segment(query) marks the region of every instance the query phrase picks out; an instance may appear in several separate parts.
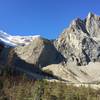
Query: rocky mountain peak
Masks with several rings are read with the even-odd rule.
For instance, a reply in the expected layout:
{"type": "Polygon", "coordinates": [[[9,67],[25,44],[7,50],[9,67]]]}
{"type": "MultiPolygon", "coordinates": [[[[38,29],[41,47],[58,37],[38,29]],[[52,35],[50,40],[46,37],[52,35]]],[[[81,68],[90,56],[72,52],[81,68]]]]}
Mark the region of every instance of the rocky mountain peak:
{"type": "Polygon", "coordinates": [[[100,42],[96,41],[99,40],[100,40],[100,17],[95,15],[91,13],[89,13],[87,18],[84,20],[80,20],[82,19],[78,18],[72,21],[72,22],[68,28],[64,30],[64,31],[61,35],[57,40],[55,43],[56,46],[59,52],[63,53],[62,54],[66,59],[68,63],[71,62],[73,62],[78,65],[85,65],[92,61],[99,61],[100,59],[100,52],[99,50],[100,46],[100,42]]]}
{"type": "Polygon", "coordinates": [[[87,18],[88,19],[92,18],[92,17],[96,16],[94,13],[90,12],[89,11],[87,18]]]}
{"type": "Polygon", "coordinates": [[[100,37],[100,16],[98,16],[92,13],[89,13],[86,19],[85,25],[86,23],[86,29],[88,33],[89,33],[91,37],[100,37]]]}
{"type": "Polygon", "coordinates": [[[82,32],[83,31],[85,33],[87,33],[84,20],[79,19],[81,18],[76,18],[78,19],[73,20],[70,25],[68,29],[69,29],[69,31],[73,32],[78,31],[82,32]]]}
{"type": "Polygon", "coordinates": [[[77,25],[83,21],[79,18],[75,18],[77,19],[74,19],[70,25],[70,27],[73,26],[77,25]]]}

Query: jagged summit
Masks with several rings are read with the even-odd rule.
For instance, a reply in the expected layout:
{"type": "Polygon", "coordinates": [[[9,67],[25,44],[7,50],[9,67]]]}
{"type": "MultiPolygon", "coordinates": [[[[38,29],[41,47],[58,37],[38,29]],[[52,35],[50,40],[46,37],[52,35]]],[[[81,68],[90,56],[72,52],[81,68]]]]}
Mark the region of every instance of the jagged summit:
{"type": "Polygon", "coordinates": [[[83,31],[85,34],[86,32],[88,36],[89,35],[92,37],[96,37],[100,36],[99,32],[100,34],[100,16],[97,15],[93,13],[89,12],[87,17],[86,18],[82,20],[81,18],[77,18],[73,20],[68,28],[69,31],[76,31],[74,30],[83,31]]]}
{"type": "Polygon", "coordinates": [[[92,18],[90,17],[98,16],[94,14],[95,13],[89,12],[87,18],[92,18]]]}
{"type": "Polygon", "coordinates": [[[61,52],[64,57],[66,58],[67,62],[68,63],[73,62],[78,65],[85,65],[92,61],[100,61],[100,17],[95,15],[91,13],[89,13],[87,18],[84,20],[82,20],[78,18],[72,21],[72,22],[69,27],[70,28],[65,29],[65,30],[57,40],[55,43],[56,46],[59,52],[61,52]]]}

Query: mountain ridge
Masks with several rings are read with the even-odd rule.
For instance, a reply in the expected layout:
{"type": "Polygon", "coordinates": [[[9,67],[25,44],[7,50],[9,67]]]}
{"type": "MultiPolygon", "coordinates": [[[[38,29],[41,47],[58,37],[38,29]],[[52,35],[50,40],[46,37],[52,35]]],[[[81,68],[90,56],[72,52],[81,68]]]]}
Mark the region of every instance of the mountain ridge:
{"type": "Polygon", "coordinates": [[[2,42],[7,46],[16,46],[14,47],[21,45],[27,45],[36,38],[43,38],[39,35],[27,36],[22,36],[18,35],[14,36],[6,33],[7,32],[0,31],[0,41],[2,42]]]}
{"type": "Polygon", "coordinates": [[[59,79],[65,80],[66,82],[77,83],[89,83],[100,82],[100,77],[99,79],[100,73],[100,67],[99,69],[100,63],[100,17],[90,12],[86,18],[82,20],[83,19],[78,18],[72,21],[68,28],[65,29],[58,38],[52,41],[41,37],[40,36],[36,36],[33,40],[28,42],[30,44],[26,45],[18,45],[13,48],[3,48],[2,52],[1,50],[0,58],[3,62],[4,65],[6,61],[6,63],[10,66],[14,66],[15,69],[21,68],[25,71],[29,71],[35,73],[36,73],[41,76],[41,74],[40,70],[44,72],[48,71],[48,70],[52,72],[52,75],[56,76],[59,79]],[[96,73],[94,72],[95,70],[96,72],[96,73]]]}

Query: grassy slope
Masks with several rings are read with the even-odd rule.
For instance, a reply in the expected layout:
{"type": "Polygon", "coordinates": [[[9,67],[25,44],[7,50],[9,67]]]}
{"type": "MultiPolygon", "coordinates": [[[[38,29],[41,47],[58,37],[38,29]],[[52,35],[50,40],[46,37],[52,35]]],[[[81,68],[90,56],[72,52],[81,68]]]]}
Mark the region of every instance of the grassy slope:
{"type": "Polygon", "coordinates": [[[65,83],[59,82],[51,82],[44,80],[31,80],[27,79],[25,75],[21,75],[19,76],[13,75],[8,69],[6,72],[5,70],[1,76],[0,74],[0,100],[100,100],[100,90],[97,90],[93,89],[90,87],[87,88],[83,86],[77,87],[74,86],[70,84],[71,85],[66,85],[65,83]]]}

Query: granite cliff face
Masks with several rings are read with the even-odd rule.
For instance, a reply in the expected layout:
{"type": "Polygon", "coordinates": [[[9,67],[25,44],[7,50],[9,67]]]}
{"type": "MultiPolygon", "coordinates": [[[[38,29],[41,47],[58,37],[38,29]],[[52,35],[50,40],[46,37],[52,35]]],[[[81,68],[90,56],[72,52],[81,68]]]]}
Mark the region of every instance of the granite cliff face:
{"type": "Polygon", "coordinates": [[[64,30],[60,37],[54,42],[56,43],[54,43],[58,51],[62,53],[61,54],[65,57],[66,60],[64,61],[68,64],[72,63],[72,62],[76,65],[86,65],[90,62],[100,61],[100,17],[95,15],[91,13],[89,13],[86,19],[82,20],[78,18],[72,21],[72,22],[68,28],[64,30]]]}

